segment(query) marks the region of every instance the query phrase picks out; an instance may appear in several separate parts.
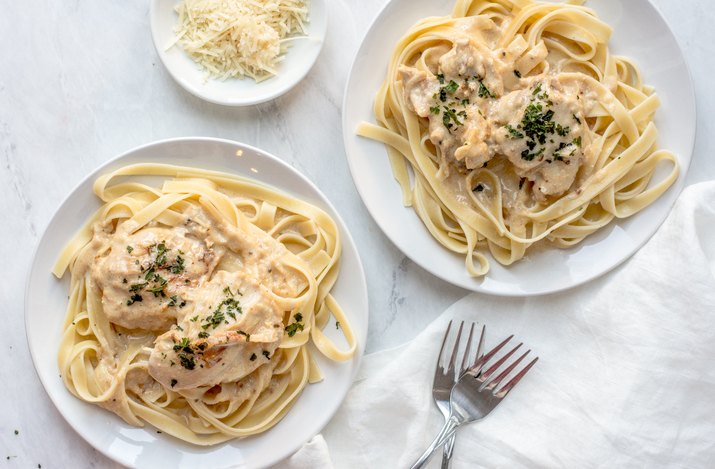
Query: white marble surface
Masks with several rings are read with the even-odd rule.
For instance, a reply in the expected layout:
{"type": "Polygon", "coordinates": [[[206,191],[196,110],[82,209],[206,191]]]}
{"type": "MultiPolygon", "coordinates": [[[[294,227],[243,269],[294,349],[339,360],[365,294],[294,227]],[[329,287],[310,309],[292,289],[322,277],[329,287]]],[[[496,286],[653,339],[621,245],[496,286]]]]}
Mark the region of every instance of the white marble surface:
{"type": "MultiPolygon", "coordinates": [[[[0,379],[7,384],[0,386],[0,464],[4,467],[114,467],[113,463],[87,445],[67,425],[46,396],[34,372],[25,339],[23,309],[25,279],[34,247],[48,220],[66,194],[91,170],[114,155],[140,144],[163,138],[194,135],[224,137],[258,146],[284,159],[317,183],[343,215],[358,244],[366,270],[370,292],[370,325],[367,352],[381,350],[407,341],[465,292],[430,276],[404,257],[380,232],[367,213],[351,181],[342,144],[340,111],[344,84],[353,55],[365,31],[385,0],[329,0],[328,39],[315,67],[299,86],[274,102],[243,109],[226,108],[205,103],[182,90],[163,69],[152,46],[148,22],[148,2],[34,0],[25,2],[4,2],[0,23],[0,209],[4,217],[0,241],[0,259],[4,265],[0,287],[3,309],[0,379]]],[[[687,180],[691,183],[715,178],[715,163],[709,149],[715,144],[715,96],[710,87],[715,68],[710,45],[715,42],[714,4],[708,0],[671,1],[652,0],[661,8],[684,48],[694,76],[698,98],[699,125],[695,159],[687,180]]]]}

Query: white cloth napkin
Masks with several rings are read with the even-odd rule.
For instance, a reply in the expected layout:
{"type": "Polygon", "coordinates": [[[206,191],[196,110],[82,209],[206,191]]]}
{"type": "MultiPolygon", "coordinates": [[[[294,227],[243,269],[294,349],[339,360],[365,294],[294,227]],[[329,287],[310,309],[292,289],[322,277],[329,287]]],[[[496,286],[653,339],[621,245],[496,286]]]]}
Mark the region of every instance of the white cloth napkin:
{"type": "Polygon", "coordinates": [[[293,456],[277,465],[273,466],[276,469],[332,469],[333,467],[325,440],[321,435],[316,435],[297,452],[293,456]]]}
{"type": "MultiPolygon", "coordinates": [[[[443,422],[431,399],[431,384],[440,341],[449,320],[455,318],[485,323],[488,348],[513,333],[541,358],[537,364],[495,411],[483,421],[459,429],[452,467],[570,467],[715,467],[715,183],[704,183],[686,188],[668,219],[651,241],[620,269],[577,290],[539,298],[507,299],[473,294],[456,303],[406,347],[366,357],[362,373],[365,378],[355,384],[338,413],[323,433],[336,468],[408,467],[428,445],[443,422]]],[[[289,467],[331,468],[327,454],[312,458],[312,464],[289,467]]],[[[439,467],[439,453],[431,464],[439,467]]]]}

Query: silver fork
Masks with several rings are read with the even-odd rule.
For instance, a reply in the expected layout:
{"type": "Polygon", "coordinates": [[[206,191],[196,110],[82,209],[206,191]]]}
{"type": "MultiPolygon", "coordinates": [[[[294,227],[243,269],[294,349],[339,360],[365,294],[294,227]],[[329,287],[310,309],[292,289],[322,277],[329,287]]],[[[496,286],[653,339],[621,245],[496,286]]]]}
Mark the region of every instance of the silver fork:
{"type": "MultiPolygon", "coordinates": [[[[482,357],[462,375],[452,389],[450,396],[450,414],[445,424],[435,439],[411,469],[419,469],[425,466],[435,451],[442,446],[453,436],[460,425],[483,419],[492,411],[526,374],[537,361],[537,357],[524,367],[503,386],[497,389],[503,380],[512,373],[525,357],[529,354],[530,350],[524,353],[510,364],[502,371],[497,374],[499,370],[523,344],[521,343],[487,368],[490,360],[513,338],[513,334],[482,357]]],[[[455,360],[450,360],[451,369],[455,360]]]]}
{"type": "MultiPolygon", "coordinates": [[[[458,378],[466,371],[468,367],[475,364],[481,353],[485,329],[483,325],[480,335],[474,362],[468,361],[470,354],[475,325],[472,322],[466,346],[463,355],[460,368],[457,373],[455,369],[455,364],[459,349],[464,325],[464,321],[461,321],[457,334],[451,356],[449,359],[449,364],[445,370],[444,363],[447,357],[444,355],[446,342],[449,336],[452,325],[452,321],[450,321],[444,336],[440,350],[434,377],[432,390],[434,401],[447,422],[450,414],[450,393],[456,382],[456,378],[458,378]]],[[[443,452],[441,468],[446,469],[450,467],[452,454],[455,440],[454,434],[443,447],[443,452]]]]}

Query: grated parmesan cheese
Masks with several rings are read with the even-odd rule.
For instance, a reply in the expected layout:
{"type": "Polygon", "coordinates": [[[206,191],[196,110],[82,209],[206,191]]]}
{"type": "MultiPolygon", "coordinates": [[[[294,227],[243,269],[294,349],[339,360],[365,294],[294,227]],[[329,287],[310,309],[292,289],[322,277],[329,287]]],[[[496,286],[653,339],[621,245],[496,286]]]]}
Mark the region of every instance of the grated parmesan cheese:
{"type": "Polygon", "coordinates": [[[307,0],[184,0],[175,8],[179,18],[175,31],[178,43],[192,59],[205,68],[209,75],[219,79],[250,77],[259,82],[277,74],[277,65],[283,58],[286,51],[287,35],[306,35],[304,24],[308,19],[307,0]]]}

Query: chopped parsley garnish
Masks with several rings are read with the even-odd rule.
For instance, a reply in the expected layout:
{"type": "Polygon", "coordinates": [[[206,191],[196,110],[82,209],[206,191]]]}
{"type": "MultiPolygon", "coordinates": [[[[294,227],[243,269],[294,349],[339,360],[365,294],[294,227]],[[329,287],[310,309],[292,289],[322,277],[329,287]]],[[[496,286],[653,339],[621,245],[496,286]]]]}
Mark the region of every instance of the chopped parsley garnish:
{"type": "Polygon", "coordinates": [[[576,114],[573,114],[573,118],[575,119],[578,124],[581,124],[581,121],[576,114]]]}
{"type": "Polygon", "coordinates": [[[560,161],[562,160],[564,155],[563,156],[562,150],[566,149],[572,146],[570,144],[566,142],[561,142],[555,152],[553,156],[554,156],[556,160],[560,161]]]}
{"type": "Polygon", "coordinates": [[[136,302],[142,302],[143,300],[142,296],[136,293],[132,295],[128,301],[127,299],[127,306],[130,306],[136,302]]]}
{"type": "Polygon", "coordinates": [[[184,261],[183,257],[180,256],[182,255],[177,255],[174,263],[169,266],[168,268],[170,272],[174,274],[178,274],[184,271],[184,261]]]}
{"type": "Polygon", "coordinates": [[[189,320],[192,322],[196,322],[198,320],[199,316],[197,315],[193,317],[189,320]]]}
{"type": "Polygon", "coordinates": [[[436,100],[437,96],[441,102],[447,102],[448,96],[454,94],[459,88],[459,84],[453,80],[450,80],[445,86],[445,79],[443,74],[438,74],[437,78],[441,86],[438,93],[435,93],[434,97],[436,100]]]}
{"type": "MultiPolygon", "coordinates": [[[[554,104],[549,98],[548,92],[544,91],[542,83],[539,83],[532,92],[531,102],[526,108],[521,122],[516,129],[507,128],[512,137],[516,137],[517,133],[522,134],[527,138],[526,147],[521,153],[521,157],[528,162],[540,157],[542,158],[547,148],[543,147],[537,148],[537,145],[546,145],[547,140],[551,145],[555,143],[554,136],[567,137],[571,131],[571,128],[554,121],[555,112],[549,108],[554,104]]],[[[567,142],[562,141],[553,156],[557,161],[562,161],[564,156],[562,150],[572,145],[578,146],[575,141],[567,142]]],[[[580,123],[574,113],[573,117],[580,123]]],[[[575,152],[575,147],[569,156],[575,152]]],[[[547,162],[553,162],[548,158],[547,162]]]]}
{"type": "Polygon", "coordinates": [[[335,326],[336,330],[340,328],[340,322],[338,321],[336,321],[335,326]]]}
{"type": "MultiPolygon", "coordinates": [[[[132,284],[129,291],[131,293],[139,292],[143,289],[151,293],[156,297],[161,296],[166,297],[165,289],[168,284],[168,280],[160,275],[157,271],[162,270],[167,270],[173,274],[179,274],[185,270],[185,262],[182,256],[183,252],[179,250],[180,254],[176,256],[174,263],[167,265],[169,251],[164,240],[160,243],[149,247],[149,253],[154,256],[154,261],[145,269],[142,265],[141,270],[144,275],[144,282],[132,284]]],[[[175,300],[173,295],[168,306],[175,306],[178,301],[178,296],[175,300]]],[[[135,249],[128,245],[126,250],[130,253],[135,249]]],[[[130,305],[137,301],[141,301],[136,299],[133,301],[129,300],[126,304],[130,305]]],[[[138,258],[134,263],[140,265],[138,258]]],[[[182,301],[181,307],[185,306],[185,302],[182,301]]],[[[123,283],[128,283],[124,280],[123,283]]]]}
{"type": "Polygon", "coordinates": [[[484,191],[484,186],[482,184],[478,184],[473,190],[475,192],[480,192],[484,191]]]}
{"type": "Polygon", "coordinates": [[[523,150],[521,154],[522,159],[526,160],[527,161],[533,161],[536,157],[540,156],[544,153],[545,149],[546,148],[542,148],[535,152],[531,152],[527,149],[523,150]]]}
{"type": "Polygon", "coordinates": [[[576,153],[577,149],[581,147],[582,141],[581,136],[579,136],[570,143],[565,142],[561,142],[559,146],[553,156],[558,161],[565,161],[567,165],[571,163],[563,158],[566,157],[571,157],[576,153]],[[570,148],[570,151],[567,156],[563,150],[569,150],[570,148]]]}
{"type": "Polygon", "coordinates": [[[144,283],[132,284],[130,287],[129,291],[132,292],[136,292],[141,290],[149,284],[146,282],[142,282],[144,283]]]}
{"type": "Polygon", "coordinates": [[[527,137],[543,145],[546,141],[547,135],[553,133],[554,127],[552,120],[554,113],[550,110],[544,113],[542,103],[531,102],[526,108],[524,116],[522,120],[521,127],[527,137]]]}
{"type": "Polygon", "coordinates": [[[195,367],[195,362],[193,357],[189,356],[184,353],[179,353],[180,364],[185,368],[189,370],[193,370],[195,367]]]}
{"type": "Polygon", "coordinates": [[[225,321],[225,317],[224,313],[220,310],[220,304],[219,308],[214,311],[213,314],[204,319],[205,324],[202,325],[202,328],[205,330],[211,326],[215,329],[223,322],[225,321]]]}
{"type": "Polygon", "coordinates": [[[524,138],[524,134],[516,129],[510,124],[507,124],[505,127],[509,133],[510,137],[513,139],[519,139],[524,138]]]}
{"type": "Polygon", "coordinates": [[[195,353],[194,352],[192,348],[191,348],[189,339],[187,337],[183,337],[180,342],[174,345],[173,350],[179,352],[177,351],[182,351],[191,354],[195,353]]]}
{"type": "Polygon", "coordinates": [[[269,352],[264,350],[263,352],[262,350],[262,355],[268,359],[270,359],[270,354],[269,352]]]}
{"type": "Polygon", "coordinates": [[[478,96],[485,99],[488,98],[496,98],[497,96],[488,89],[480,79],[479,82],[478,96]]]}
{"type": "MultiPolygon", "coordinates": [[[[447,81],[442,73],[435,76],[440,84],[439,91],[433,94],[433,99],[437,102],[429,108],[431,114],[441,117],[442,123],[448,130],[452,131],[456,127],[464,125],[464,121],[468,116],[466,110],[457,111],[456,107],[459,106],[465,108],[472,103],[468,97],[460,96],[451,96],[459,92],[460,86],[458,82],[454,80],[447,81]]],[[[482,78],[478,76],[464,78],[464,81],[467,85],[472,78],[480,82],[479,95],[482,97],[497,97],[481,83],[482,78]]],[[[477,108],[477,112],[482,113],[477,108]]]]}
{"type": "Polygon", "coordinates": [[[250,334],[249,334],[242,330],[238,330],[237,333],[238,334],[242,335],[246,337],[246,342],[250,342],[250,334]]]}
{"type": "Polygon", "coordinates": [[[250,361],[254,361],[257,357],[255,353],[253,353],[249,359],[250,361]]]}
{"type": "Polygon", "coordinates": [[[171,379],[171,382],[170,383],[172,388],[179,382],[175,379],[171,379]]]}
{"type": "MultiPolygon", "coordinates": [[[[239,302],[234,297],[233,299],[234,294],[228,285],[223,291],[227,296],[217,307],[212,314],[203,320],[202,328],[205,330],[212,326],[215,330],[222,322],[227,322],[226,315],[227,315],[236,321],[236,314],[242,314],[242,309],[239,302]]],[[[235,294],[241,295],[240,291],[235,294]]]]}
{"type": "Polygon", "coordinates": [[[302,323],[299,323],[295,322],[285,327],[285,330],[289,337],[293,337],[299,330],[302,331],[304,330],[304,327],[302,323]]]}
{"type": "Polygon", "coordinates": [[[155,246],[156,251],[156,255],[155,262],[160,267],[165,265],[167,261],[167,255],[166,257],[167,250],[166,245],[164,241],[163,241],[155,246]]]}
{"type": "Polygon", "coordinates": [[[555,131],[558,135],[563,137],[567,135],[570,131],[570,127],[564,127],[557,123],[554,126],[555,131]]]}
{"type": "Polygon", "coordinates": [[[445,87],[445,91],[450,94],[453,94],[458,90],[459,86],[454,80],[450,80],[450,81],[445,87]]]}
{"type": "Polygon", "coordinates": [[[154,282],[157,284],[151,288],[147,288],[147,291],[153,293],[155,297],[160,295],[164,296],[164,290],[168,283],[168,280],[162,277],[158,274],[154,274],[154,282]]]}
{"type": "Polygon", "coordinates": [[[304,331],[304,326],[302,323],[303,317],[301,313],[297,313],[293,316],[296,322],[292,323],[285,327],[285,330],[289,337],[293,337],[298,331],[304,331]]]}
{"type": "Polygon", "coordinates": [[[242,312],[239,302],[232,298],[224,300],[223,304],[226,305],[227,313],[232,319],[236,319],[236,313],[237,311],[240,315],[242,312]]]}
{"type": "Polygon", "coordinates": [[[209,337],[209,333],[205,331],[200,331],[198,335],[199,338],[207,338],[209,337]]]}
{"type": "Polygon", "coordinates": [[[459,117],[466,118],[467,116],[466,111],[462,111],[458,112],[454,109],[451,109],[444,105],[444,112],[442,117],[444,126],[450,129],[455,125],[459,126],[463,125],[463,121],[460,120],[459,117]]]}
{"type": "Polygon", "coordinates": [[[514,70],[514,75],[518,78],[522,78],[522,75],[520,71],[518,70],[514,70]]]}

